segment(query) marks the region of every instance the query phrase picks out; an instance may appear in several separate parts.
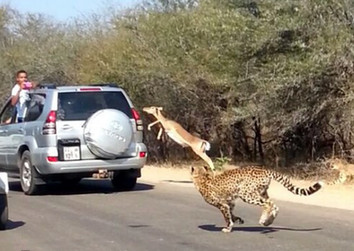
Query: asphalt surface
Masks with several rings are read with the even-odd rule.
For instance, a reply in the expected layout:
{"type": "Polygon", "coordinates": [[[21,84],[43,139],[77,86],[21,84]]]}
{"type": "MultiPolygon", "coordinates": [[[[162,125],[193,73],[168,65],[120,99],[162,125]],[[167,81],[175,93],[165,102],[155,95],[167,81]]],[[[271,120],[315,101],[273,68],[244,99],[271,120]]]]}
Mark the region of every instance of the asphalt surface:
{"type": "Polygon", "coordinates": [[[181,186],[172,183],[150,184],[140,182],[133,192],[114,192],[108,180],[84,180],[77,186],[70,188],[59,185],[50,185],[41,196],[25,196],[21,191],[19,181],[10,181],[9,206],[9,218],[8,229],[0,232],[0,251],[25,250],[35,251],[44,250],[125,250],[129,251],[152,250],[156,251],[191,250],[310,250],[354,250],[354,211],[341,210],[277,201],[281,211],[271,227],[263,227],[257,224],[261,209],[241,202],[236,206],[236,214],[245,219],[245,224],[236,226],[232,233],[226,234],[220,231],[224,223],[221,213],[217,209],[206,204],[194,188],[181,186]]]}

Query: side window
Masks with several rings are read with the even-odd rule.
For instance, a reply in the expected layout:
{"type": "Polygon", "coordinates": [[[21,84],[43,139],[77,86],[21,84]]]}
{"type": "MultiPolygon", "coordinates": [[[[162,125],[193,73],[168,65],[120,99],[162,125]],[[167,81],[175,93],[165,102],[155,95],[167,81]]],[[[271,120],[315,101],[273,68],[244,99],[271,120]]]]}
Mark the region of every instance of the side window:
{"type": "Polygon", "coordinates": [[[42,113],[45,102],[45,94],[38,94],[34,93],[36,94],[30,94],[30,100],[29,104],[27,108],[27,113],[25,119],[26,122],[33,121],[37,120],[38,118],[41,114],[42,113]]]}
{"type": "Polygon", "coordinates": [[[16,111],[15,107],[11,105],[11,100],[9,100],[4,108],[1,113],[0,118],[0,124],[5,124],[14,123],[16,118],[16,111]]]}

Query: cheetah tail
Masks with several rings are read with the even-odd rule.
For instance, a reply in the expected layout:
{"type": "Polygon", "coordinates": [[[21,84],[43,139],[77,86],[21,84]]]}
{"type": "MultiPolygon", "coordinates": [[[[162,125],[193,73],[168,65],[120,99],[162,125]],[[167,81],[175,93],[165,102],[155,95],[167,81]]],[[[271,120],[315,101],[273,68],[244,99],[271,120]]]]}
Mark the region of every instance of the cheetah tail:
{"type": "Polygon", "coordinates": [[[280,183],[291,192],[294,194],[302,196],[302,195],[307,196],[312,194],[316,192],[321,189],[324,185],[325,184],[321,181],[315,183],[307,188],[301,188],[294,185],[293,185],[288,177],[282,174],[276,172],[272,172],[272,178],[280,183]]]}
{"type": "Polygon", "coordinates": [[[340,172],[337,178],[333,180],[326,183],[326,185],[330,185],[329,186],[333,185],[342,184],[348,180],[349,180],[349,178],[344,172],[340,172]]]}

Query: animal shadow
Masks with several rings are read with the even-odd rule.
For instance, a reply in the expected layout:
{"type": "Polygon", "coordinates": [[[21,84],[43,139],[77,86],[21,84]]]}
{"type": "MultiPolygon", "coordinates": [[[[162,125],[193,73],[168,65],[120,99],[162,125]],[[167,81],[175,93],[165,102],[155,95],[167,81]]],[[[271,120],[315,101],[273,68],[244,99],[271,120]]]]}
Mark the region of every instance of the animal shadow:
{"type": "MultiPolygon", "coordinates": [[[[318,231],[323,229],[321,228],[297,228],[277,227],[272,227],[254,226],[251,226],[247,227],[233,227],[233,231],[238,232],[236,231],[249,232],[257,232],[261,234],[265,234],[270,233],[281,231],[288,231],[301,232],[318,231]]],[[[208,224],[210,225],[203,225],[199,226],[199,228],[206,231],[217,232],[221,232],[223,227],[217,227],[219,226],[208,224]]]]}
{"type": "Polygon", "coordinates": [[[173,183],[189,184],[194,183],[192,181],[180,180],[182,181],[174,180],[163,180],[164,182],[173,183]]]}
{"type": "Polygon", "coordinates": [[[13,221],[9,219],[6,224],[6,229],[4,231],[12,230],[20,227],[26,224],[24,223],[26,222],[20,221],[13,221]]]}

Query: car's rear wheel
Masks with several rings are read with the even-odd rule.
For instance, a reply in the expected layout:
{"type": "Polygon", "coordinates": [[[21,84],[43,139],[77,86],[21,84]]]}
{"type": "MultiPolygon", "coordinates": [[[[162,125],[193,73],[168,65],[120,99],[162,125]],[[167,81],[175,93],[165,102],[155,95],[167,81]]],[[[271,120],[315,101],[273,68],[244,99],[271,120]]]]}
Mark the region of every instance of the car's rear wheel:
{"type": "Polygon", "coordinates": [[[36,170],[33,165],[32,165],[30,152],[26,150],[22,155],[21,161],[20,172],[20,177],[21,185],[23,192],[27,195],[33,195],[37,193],[38,193],[39,187],[36,183],[35,180],[38,174],[36,170]]]}
{"type": "Polygon", "coordinates": [[[8,208],[7,195],[5,194],[0,194],[0,230],[4,230],[6,229],[6,225],[8,220],[8,208]]]}
{"type": "Polygon", "coordinates": [[[137,177],[131,176],[129,172],[127,171],[117,171],[119,172],[114,172],[113,176],[111,180],[113,186],[116,190],[121,191],[129,191],[133,190],[137,182],[137,177]]]}

